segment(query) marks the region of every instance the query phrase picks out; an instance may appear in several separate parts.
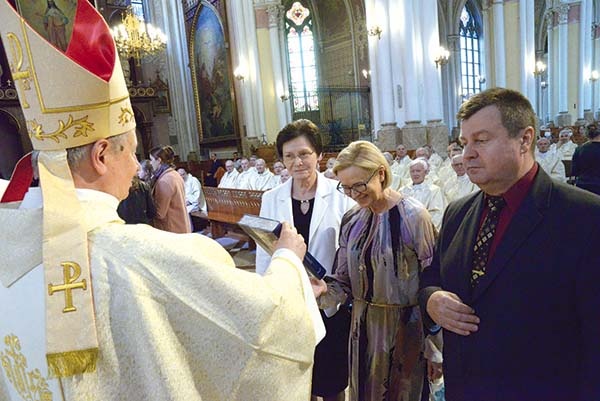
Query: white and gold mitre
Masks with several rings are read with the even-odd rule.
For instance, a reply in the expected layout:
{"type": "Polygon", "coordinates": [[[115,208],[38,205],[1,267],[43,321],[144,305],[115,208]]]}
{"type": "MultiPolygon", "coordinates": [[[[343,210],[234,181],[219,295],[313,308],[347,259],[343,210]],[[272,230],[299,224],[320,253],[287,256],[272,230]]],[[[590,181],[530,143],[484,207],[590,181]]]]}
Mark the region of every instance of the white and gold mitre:
{"type": "Polygon", "coordinates": [[[135,128],[133,112],[119,59],[110,31],[101,15],[86,1],[78,1],[70,40],[64,53],[52,45],[32,28],[5,0],[0,0],[1,34],[15,85],[17,89],[33,148],[37,150],[54,150],[71,148],[123,133],[135,128]]]}
{"type": "Polygon", "coordinates": [[[125,133],[135,128],[135,120],[115,45],[106,22],[87,0],[64,2],[70,9],[62,11],[53,1],[43,2],[22,1],[24,16],[19,15],[6,0],[0,0],[0,32],[34,150],[39,150],[39,175],[43,198],[43,238],[42,253],[45,282],[44,292],[46,313],[46,356],[49,374],[54,377],[65,377],[95,371],[98,352],[92,285],[88,255],[87,230],[82,224],[84,212],[77,196],[71,172],[67,160],[67,149],[89,144],[101,139],[125,133]],[[40,24],[41,13],[34,9],[40,4],[55,24],[40,24]]]}

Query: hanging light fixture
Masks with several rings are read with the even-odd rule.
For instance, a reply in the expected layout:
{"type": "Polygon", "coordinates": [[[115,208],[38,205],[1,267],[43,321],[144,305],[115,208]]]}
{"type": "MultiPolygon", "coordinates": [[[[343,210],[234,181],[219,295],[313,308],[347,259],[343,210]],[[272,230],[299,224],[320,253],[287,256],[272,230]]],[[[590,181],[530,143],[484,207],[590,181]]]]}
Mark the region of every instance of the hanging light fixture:
{"type": "Polygon", "coordinates": [[[122,14],[122,24],[113,28],[112,34],[118,50],[121,55],[127,58],[132,57],[136,60],[136,65],[140,65],[141,60],[144,56],[156,54],[166,48],[166,37],[161,30],[142,20],[135,15],[130,7],[122,14]]]}

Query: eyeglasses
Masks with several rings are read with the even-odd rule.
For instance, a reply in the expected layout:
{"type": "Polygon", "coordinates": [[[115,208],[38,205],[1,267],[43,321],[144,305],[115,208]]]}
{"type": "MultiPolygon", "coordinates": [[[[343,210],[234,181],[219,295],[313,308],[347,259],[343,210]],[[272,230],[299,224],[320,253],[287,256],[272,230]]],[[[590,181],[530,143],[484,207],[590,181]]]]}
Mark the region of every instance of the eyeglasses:
{"type": "Polygon", "coordinates": [[[366,192],[368,184],[375,175],[379,170],[381,166],[374,170],[370,176],[366,181],[362,182],[358,182],[349,187],[341,184],[341,181],[337,186],[337,190],[342,193],[348,196],[352,196],[352,192],[359,194],[366,192]]]}
{"type": "Polygon", "coordinates": [[[284,161],[289,163],[294,162],[297,158],[301,158],[299,159],[304,162],[306,160],[312,155],[314,154],[314,151],[303,151],[297,154],[284,154],[283,157],[284,161]]]}

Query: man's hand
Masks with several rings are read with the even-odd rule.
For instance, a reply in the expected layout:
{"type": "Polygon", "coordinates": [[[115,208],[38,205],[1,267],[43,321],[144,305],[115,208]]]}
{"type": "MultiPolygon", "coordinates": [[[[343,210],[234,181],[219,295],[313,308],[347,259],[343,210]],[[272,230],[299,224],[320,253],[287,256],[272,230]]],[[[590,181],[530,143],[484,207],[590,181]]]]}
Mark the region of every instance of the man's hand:
{"type": "Polygon", "coordinates": [[[447,291],[440,290],[433,293],[428,299],[426,308],[429,315],[433,321],[445,329],[460,335],[466,336],[478,330],[479,318],[474,314],[474,310],[470,307],[462,302],[460,298],[455,294],[447,291]]]}
{"type": "Polygon", "coordinates": [[[314,277],[309,277],[310,282],[316,299],[317,298],[322,294],[327,292],[327,285],[325,281],[321,279],[318,279],[314,277]]]}
{"type": "Polygon", "coordinates": [[[283,222],[280,237],[276,244],[275,249],[286,248],[293,251],[302,261],[306,252],[306,246],[303,237],[299,234],[297,232],[296,228],[291,226],[287,222],[283,222]]]}

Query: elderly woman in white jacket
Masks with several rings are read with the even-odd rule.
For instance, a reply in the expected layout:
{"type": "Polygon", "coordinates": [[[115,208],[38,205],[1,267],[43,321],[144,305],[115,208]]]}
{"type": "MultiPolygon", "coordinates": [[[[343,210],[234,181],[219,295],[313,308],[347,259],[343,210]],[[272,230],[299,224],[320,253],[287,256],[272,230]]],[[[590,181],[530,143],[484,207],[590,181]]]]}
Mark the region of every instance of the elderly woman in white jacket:
{"type": "MultiPolygon", "coordinates": [[[[315,124],[308,120],[302,119],[288,124],[279,132],[276,143],[277,150],[292,178],[283,184],[264,193],[262,199],[261,216],[291,223],[304,238],[310,253],[327,269],[327,273],[331,274],[334,265],[342,216],[356,203],[336,190],[337,182],[327,178],[318,172],[318,163],[321,158],[322,148],[320,135],[315,124]]],[[[347,349],[350,316],[347,308],[343,307],[339,311],[329,310],[322,314],[327,330],[326,338],[316,347],[312,395],[323,397],[324,401],[343,400],[348,378],[347,349]]],[[[260,274],[267,274],[270,257],[264,250],[257,247],[256,272],[260,274]]]]}

